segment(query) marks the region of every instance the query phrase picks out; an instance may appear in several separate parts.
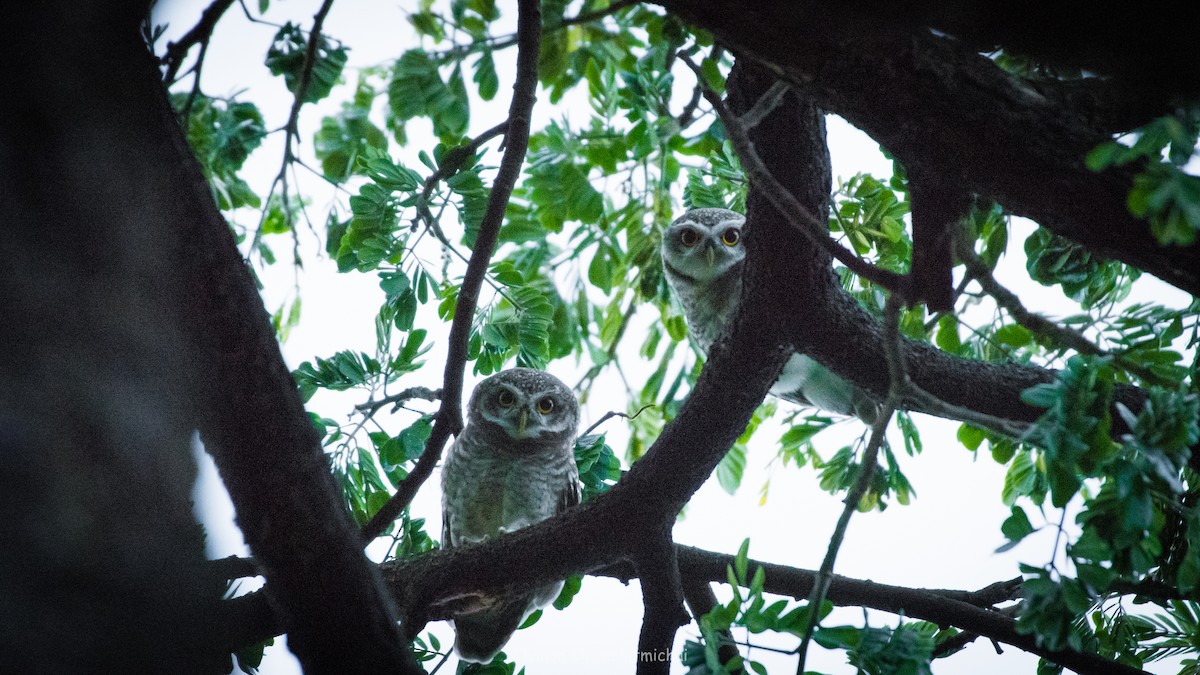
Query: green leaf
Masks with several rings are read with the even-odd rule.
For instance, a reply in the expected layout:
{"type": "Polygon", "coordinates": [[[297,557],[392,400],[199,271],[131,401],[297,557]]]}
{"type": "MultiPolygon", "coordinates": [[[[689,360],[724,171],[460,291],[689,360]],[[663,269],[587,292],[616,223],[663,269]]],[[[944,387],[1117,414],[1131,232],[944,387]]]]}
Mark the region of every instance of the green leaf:
{"type": "Polygon", "coordinates": [[[478,86],[480,98],[486,101],[492,100],[498,92],[499,80],[495,68],[494,60],[491,51],[484,51],[476,62],[474,80],[478,86]]]}
{"type": "Polygon", "coordinates": [[[1001,531],[1009,540],[1009,544],[996,551],[1001,552],[1010,548],[1021,541],[1026,536],[1036,531],[1022,508],[1014,506],[1011,511],[1010,517],[1005,520],[1001,527],[1001,531]]]}
{"type": "MultiPolygon", "coordinates": [[[[272,74],[284,76],[286,85],[289,91],[296,95],[304,77],[308,55],[308,39],[301,27],[288,21],[276,34],[266,57],[266,65],[272,74]]],[[[338,80],[347,59],[347,48],[340,46],[335,47],[322,33],[318,41],[303,98],[303,102],[312,103],[327,97],[338,80]]]]}
{"type": "Polygon", "coordinates": [[[735,494],[741,483],[745,468],[746,460],[746,453],[744,445],[736,444],[728,451],[718,465],[716,471],[716,476],[720,485],[729,494],[735,494]]]}

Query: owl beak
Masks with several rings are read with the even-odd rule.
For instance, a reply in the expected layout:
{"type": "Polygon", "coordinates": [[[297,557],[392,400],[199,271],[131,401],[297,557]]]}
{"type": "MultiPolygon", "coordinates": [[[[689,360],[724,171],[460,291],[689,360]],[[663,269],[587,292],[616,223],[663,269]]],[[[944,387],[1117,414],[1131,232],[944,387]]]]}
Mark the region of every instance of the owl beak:
{"type": "Polygon", "coordinates": [[[528,410],[522,409],[519,414],[517,432],[518,430],[518,436],[524,437],[529,415],[528,410]]]}
{"type": "Polygon", "coordinates": [[[715,248],[711,245],[706,246],[706,258],[708,265],[710,268],[714,265],[715,259],[715,248]]]}

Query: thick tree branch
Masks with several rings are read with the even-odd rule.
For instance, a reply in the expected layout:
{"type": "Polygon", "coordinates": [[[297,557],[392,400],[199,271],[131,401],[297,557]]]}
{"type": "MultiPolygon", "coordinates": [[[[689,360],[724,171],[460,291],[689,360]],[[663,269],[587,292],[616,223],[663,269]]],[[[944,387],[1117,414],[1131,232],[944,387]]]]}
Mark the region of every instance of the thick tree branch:
{"type": "Polygon", "coordinates": [[[173,117],[164,92],[155,79],[154,107],[159,119],[150,128],[154,143],[174,149],[174,164],[160,169],[174,179],[188,264],[182,271],[189,284],[188,333],[196,341],[197,383],[203,393],[198,409],[198,424],[206,449],[212,454],[237,510],[239,524],[266,575],[273,604],[289,634],[289,645],[307,669],[316,672],[337,669],[369,671],[387,668],[405,672],[419,672],[396,628],[397,615],[378,583],[377,571],[366,560],[316,434],[303,407],[250,274],[173,117]]]}
{"type": "MultiPolygon", "coordinates": [[[[717,599],[708,580],[688,575],[683,575],[681,569],[681,579],[682,589],[687,607],[697,625],[701,623],[703,616],[712,611],[717,605],[717,599]]],[[[717,635],[719,642],[717,649],[717,653],[720,663],[724,665],[740,655],[737,645],[731,632],[727,630],[721,630],[717,635]]],[[[730,671],[735,674],[746,672],[740,667],[730,671]]]]}
{"type": "Polygon", "coordinates": [[[786,86],[780,85],[762,93],[761,98],[755,100],[752,107],[742,111],[743,119],[730,112],[723,101],[705,84],[699,67],[684,54],[679,58],[694,71],[700,83],[705,97],[717,113],[738,153],[748,178],[767,199],[774,208],[786,215],[785,221],[791,223],[814,245],[819,247],[859,276],[883,287],[900,293],[906,286],[903,276],[876,266],[864,260],[832,239],[828,233],[828,226],[825,220],[803,206],[800,202],[764,165],[749,134],[778,103],[786,91],[786,86]]]}
{"type": "Polygon", "coordinates": [[[449,437],[462,430],[462,394],[468,342],[481,287],[496,245],[505,210],[524,161],[528,143],[531,112],[536,99],[537,71],[541,27],[540,8],[536,0],[522,0],[518,5],[518,32],[519,40],[516,80],[506,128],[505,149],[459,293],[449,336],[449,346],[443,378],[442,401],[426,446],[412,471],[398,487],[397,491],[363,528],[362,535],[367,543],[383,533],[408,505],[435,466],[449,437]]]}
{"type": "Polygon", "coordinates": [[[1118,80],[1159,100],[1193,98],[1200,94],[1200,73],[1190,66],[1194,62],[1195,26],[1200,24],[1200,8],[1193,4],[1179,6],[1156,2],[1140,6],[1137,12],[1127,12],[1115,6],[1098,7],[1079,3],[1037,3],[1019,7],[1001,0],[983,0],[964,5],[927,0],[885,6],[859,1],[836,4],[849,21],[871,17],[879,25],[904,26],[910,28],[930,27],[945,32],[981,51],[1002,47],[1019,55],[1033,57],[1060,69],[1081,69],[1118,80]]]}
{"type": "MultiPolygon", "coordinates": [[[[866,607],[967,630],[1043,657],[1081,674],[1092,675],[1138,674],[1142,671],[1094,654],[1071,651],[1050,651],[1039,646],[1035,637],[1018,633],[1012,619],[985,606],[977,606],[963,600],[945,596],[945,592],[906,588],[852,579],[834,575],[830,582],[826,597],[836,605],[866,607]]],[[[752,576],[759,565],[766,571],[764,590],[769,593],[805,599],[811,591],[817,576],[816,572],[751,560],[748,575],[752,576]]],[[[678,553],[681,574],[721,583],[726,579],[726,567],[733,564],[733,556],[680,546],[678,553]]],[[[971,598],[971,592],[960,592],[971,598]]]]}
{"type": "Polygon", "coordinates": [[[1200,294],[1200,244],[1184,247],[1159,247],[1146,221],[1130,215],[1125,203],[1136,168],[1126,167],[1095,173],[1084,166],[1084,155],[1109,136],[1090,127],[1084,119],[956,41],[922,30],[905,30],[892,24],[875,22],[870,14],[839,17],[832,4],[690,0],[659,0],[668,11],[709,30],[737,53],[772,63],[778,74],[829,111],[840,115],[878,141],[910,169],[924,168],[952,180],[964,191],[982,195],[1102,255],[1136,266],[1190,293],[1200,294]]]}
{"type": "MultiPolygon", "coordinates": [[[[144,4],[43,2],[18,11],[13,40],[5,42],[4,61],[27,82],[4,88],[29,92],[17,113],[4,108],[4,142],[0,144],[5,176],[20,177],[20,194],[53,211],[34,222],[58,222],[49,232],[25,223],[23,203],[4,194],[5,212],[19,230],[43,235],[34,250],[5,252],[15,273],[39,270],[41,287],[74,296],[69,310],[38,302],[49,315],[79,314],[71,333],[84,342],[74,345],[54,337],[57,322],[23,320],[16,305],[9,318],[38,336],[27,343],[57,356],[56,368],[71,368],[70,386],[92,389],[86,399],[43,397],[30,388],[24,394],[57,406],[87,427],[96,469],[75,483],[64,470],[56,482],[73,493],[56,507],[71,506],[74,516],[50,527],[78,540],[54,543],[57,572],[69,572],[83,560],[91,569],[56,589],[80,589],[72,603],[96,616],[63,624],[90,634],[76,641],[82,654],[118,649],[128,661],[94,662],[88,667],[63,659],[63,671],[170,670],[208,636],[177,620],[181,611],[202,615],[223,585],[197,593],[196,583],[213,584],[211,575],[177,580],[157,613],[144,612],[142,600],[178,571],[189,575],[201,550],[187,495],[192,483],[191,436],[196,428],[216,462],[237,510],[239,523],[270,583],[270,599],[294,651],[312,673],[327,670],[416,672],[395,625],[396,616],[375,568],[366,560],[253,282],[171,109],[158,66],[139,35],[144,4]],[[125,603],[122,632],[107,635],[108,606],[114,597],[125,603]],[[129,564],[138,578],[108,577],[108,560],[129,564]],[[166,533],[140,527],[146,517],[176,532],[166,533]],[[124,522],[130,530],[121,535],[99,527],[124,522]],[[102,508],[106,502],[124,507],[120,517],[102,508]],[[91,550],[88,540],[104,536],[103,549],[91,550]],[[94,591],[111,599],[94,603],[86,597],[94,591]],[[170,386],[147,387],[165,374],[170,386]],[[86,285],[79,293],[67,278],[86,285]],[[109,426],[108,416],[127,427],[109,426]],[[120,371],[111,381],[106,367],[120,371]]],[[[41,433],[53,440],[68,427],[46,420],[41,433]]],[[[69,443],[40,458],[66,457],[69,443]]],[[[54,367],[27,378],[57,377],[54,367]]],[[[202,667],[198,657],[179,671],[202,667]]],[[[14,548],[26,553],[44,542],[14,548]]],[[[22,593],[42,593],[34,584],[22,593]]]]}
{"type": "Polygon", "coordinates": [[[909,180],[911,195],[913,242],[910,278],[911,282],[910,302],[925,301],[931,312],[952,311],[954,304],[952,238],[959,229],[960,222],[970,206],[969,196],[937,175],[910,171],[909,180]]]}
{"type": "Polygon", "coordinates": [[[644,609],[643,623],[640,631],[636,663],[638,675],[665,675],[669,673],[672,656],[671,652],[677,629],[688,621],[688,615],[684,607],[684,599],[674,545],[670,537],[670,521],[661,533],[638,553],[634,560],[641,584],[644,609]]]}
{"type": "MultiPolygon", "coordinates": [[[[788,325],[795,348],[882,399],[889,389],[886,349],[880,322],[868,313],[841,286],[830,268],[830,258],[824,247],[802,245],[790,250],[792,257],[782,269],[795,269],[804,310],[780,315],[797,317],[788,325]]],[[[912,381],[903,408],[968,421],[1018,437],[1025,426],[1037,420],[1043,411],[1021,401],[1021,393],[1033,385],[1053,381],[1056,372],[1043,368],[1012,363],[984,363],[953,356],[927,343],[902,339],[903,360],[912,381]]],[[[823,169],[812,166],[814,161],[827,162],[822,124],[795,122],[797,116],[819,115],[815,107],[793,100],[785,106],[791,116],[765,120],[751,135],[759,158],[778,184],[795,194],[806,191],[805,200],[812,204],[828,193],[831,181],[827,164],[823,169]],[[822,160],[816,160],[795,149],[820,143],[822,160]],[[819,129],[819,138],[800,140],[798,129],[819,129]],[[818,188],[814,182],[823,182],[824,189],[818,188]]],[[[769,211],[770,218],[785,222],[804,215],[776,209],[777,195],[755,188],[747,201],[769,211]]],[[[1137,412],[1145,401],[1145,392],[1131,385],[1117,384],[1113,399],[1137,412]]],[[[755,85],[741,109],[748,110],[775,81],[760,67],[755,85]]],[[[1124,421],[1115,418],[1114,435],[1125,433],[1124,421]]],[[[808,227],[808,223],[797,223],[795,228],[808,227]]]]}
{"type": "Polygon", "coordinates": [[[0,550],[0,657],[8,672],[195,672],[219,667],[221,656],[203,625],[219,608],[222,583],[203,573],[203,537],[192,516],[191,493],[197,470],[191,453],[195,397],[182,302],[188,291],[178,272],[183,251],[173,196],[174,182],[159,169],[178,161],[168,143],[156,143],[144,127],[157,125],[154,91],[161,76],[138,31],[146,8],[142,3],[47,1],[7,8],[0,59],[0,204],[4,234],[0,241],[0,307],[0,519],[4,543],[0,550]]]}
{"type": "MultiPolygon", "coordinates": [[[[976,591],[909,588],[834,575],[830,578],[826,598],[837,606],[868,608],[958,628],[1043,657],[1085,675],[1133,675],[1144,672],[1091,653],[1047,650],[1039,647],[1035,637],[1018,633],[1013,619],[992,606],[1016,598],[1020,588],[1020,579],[998,582],[976,591]]],[[[449,552],[438,552],[430,555],[385,563],[382,570],[398,600],[414,596],[413,584],[420,584],[424,575],[431,573],[439,577],[456,567],[462,558],[449,552]]],[[[680,575],[686,585],[727,582],[727,568],[733,565],[735,556],[678,545],[676,551],[680,575]]],[[[748,578],[761,566],[765,574],[764,590],[770,594],[802,599],[809,596],[818,577],[818,572],[750,559],[748,578]]],[[[224,619],[234,626],[259,628],[256,633],[243,633],[242,640],[260,640],[272,634],[258,606],[265,605],[259,595],[253,594],[236,600],[240,606],[229,607],[224,619]]],[[[491,583],[476,586],[462,585],[459,590],[493,591],[517,589],[550,578],[538,573],[524,575],[535,567],[526,563],[516,570],[505,566],[510,556],[506,554],[494,562],[505,569],[494,575],[491,583]]],[[[627,581],[638,578],[638,568],[626,561],[593,569],[588,574],[627,581]]],[[[536,551],[551,550],[558,544],[551,531],[558,528],[538,526],[544,533],[526,540],[536,551]]],[[[448,615],[434,613],[429,620],[445,620],[448,615]]],[[[520,559],[520,553],[513,551],[513,561],[520,559]]],[[[482,548],[498,548],[486,543],[482,548]]]]}

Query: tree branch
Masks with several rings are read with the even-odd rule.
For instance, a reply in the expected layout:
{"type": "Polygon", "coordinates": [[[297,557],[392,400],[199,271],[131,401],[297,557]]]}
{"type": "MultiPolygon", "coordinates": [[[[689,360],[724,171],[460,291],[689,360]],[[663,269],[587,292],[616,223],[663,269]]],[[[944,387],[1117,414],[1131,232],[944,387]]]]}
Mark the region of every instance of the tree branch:
{"type": "Polygon", "coordinates": [[[393,410],[397,409],[404,403],[413,399],[420,399],[428,401],[440,400],[442,394],[441,390],[431,390],[425,387],[416,386],[405,389],[395,394],[384,397],[378,400],[370,400],[364,403],[356,405],[355,409],[364,413],[369,417],[382,408],[388,405],[394,405],[393,410]]]}
{"type": "Polygon", "coordinates": [[[127,116],[144,109],[148,119],[140,119],[141,147],[163,150],[145,151],[139,161],[153,167],[170,186],[172,222],[180,234],[178,275],[186,286],[183,333],[189,341],[192,377],[197,399],[193,413],[206,450],[212,455],[238,513],[238,523],[268,581],[267,592],[292,649],[306,669],[317,673],[328,670],[420,672],[396,628],[397,615],[379,580],[378,571],[365,557],[315,431],[305,411],[252,278],[173,113],[157,71],[143,49],[122,66],[111,68],[111,77],[137,83],[137,96],[125,102],[127,116]]]}
{"type": "Polygon", "coordinates": [[[319,49],[323,24],[333,4],[333,0],[324,0],[314,17],[313,27],[310,32],[305,52],[305,58],[288,118],[284,126],[284,151],[280,169],[272,183],[265,200],[260,221],[254,236],[250,251],[257,251],[263,232],[263,225],[270,209],[270,198],[274,194],[276,186],[281,186],[280,195],[284,213],[288,213],[288,195],[287,170],[295,159],[292,147],[293,140],[298,137],[299,114],[308,92],[319,49]]]}
{"type": "Polygon", "coordinates": [[[857,476],[854,484],[844,500],[844,507],[831,537],[815,583],[808,600],[811,610],[802,640],[797,650],[798,656],[797,675],[804,675],[808,645],[820,620],[820,608],[826,595],[838,551],[843,541],[850,520],[875,478],[879,449],[886,440],[886,431],[908,385],[908,381],[901,355],[899,337],[899,295],[891,294],[885,308],[884,324],[890,382],[889,393],[871,427],[870,438],[857,471],[857,476]]]}
{"type": "Polygon", "coordinates": [[[671,653],[677,629],[688,621],[678,567],[668,521],[662,532],[633,559],[641,583],[644,611],[643,621],[639,636],[636,671],[638,675],[667,675],[673,658],[671,653]]]}
{"type": "MultiPolygon", "coordinates": [[[[717,605],[717,599],[708,580],[693,576],[683,574],[681,569],[681,584],[686,604],[697,625],[701,623],[703,617],[714,609],[717,605]]],[[[719,642],[717,649],[718,659],[723,666],[741,654],[731,632],[727,630],[722,630],[717,634],[719,642]]],[[[732,670],[732,674],[745,673],[744,669],[740,667],[732,670]]]]}
{"type": "Polygon", "coordinates": [[[210,39],[217,23],[223,15],[233,4],[236,0],[216,0],[203,11],[198,23],[177,41],[170,43],[159,62],[166,68],[162,81],[168,86],[175,83],[177,74],[187,53],[197,44],[206,45],[210,39]]]}
{"type": "Polygon", "coordinates": [[[1063,349],[1071,349],[1081,354],[1110,357],[1123,369],[1150,383],[1163,384],[1162,379],[1147,368],[1122,356],[1100,348],[1081,333],[1028,310],[1018,297],[998,282],[985,262],[974,251],[966,240],[955,242],[956,255],[966,268],[967,276],[972,279],[1022,326],[1034,333],[1050,340],[1063,349]]]}
{"type": "Polygon", "coordinates": [[[868,263],[830,238],[826,221],[804,207],[775,177],[765,166],[750,138],[749,132],[774,108],[785,90],[783,85],[762,95],[771,101],[756,101],[755,105],[744,113],[748,119],[744,121],[730,112],[723,101],[705,83],[699,68],[687,55],[680,55],[679,59],[694,71],[706,98],[718,114],[732,143],[738,153],[747,177],[770,201],[773,206],[784,214],[787,222],[791,223],[813,244],[817,245],[852,271],[865,279],[896,292],[902,292],[906,284],[903,276],[868,263]]]}
{"type": "MultiPolygon", "coordinates": [[[[943,595],[944,591],[906,588],[832,575],[826,598],[839,606],[861,606],[945,625],[951,625],[1013,646],[1064,666],[1082,675],[1144,675],[1144,671],[1124,665],[1096,654],[1066,650],[1053,652],[1039,646],[1035,637],[1018,633],[1014,620],[996,611],[943,595]]],[[[817,578],[816,572],[751,560],[747,577],[752,577],[756,567],[763,567],[765,574],[764,590],[769,593],[797,598],[807,598],[817,578]]],[[[721,583],[727,579],[726,568],[733,563],[733,556],[680,546],[677,553],[682,574],[721,583]]],[[[972,592],[959,592],[970,598],[972,592]]]]}
{"type": "Polygon", "coordinates": [[[969,195],[936,175],[920,171],[909,174],[913,239],[910,279],[910,303],[924,300],[931,311],[951,311],[954,306],[952,237],[959,229],[960,222],[970,205],[969,195]]]}
{"type": "Polygon", "coordinates": [[[442,401],[426,446],[412,471],[397,488],[396,492],[362,529],[362,536],[367,543],[381,534],[409,504],[436,464],[448,439],[462,429],[462,393],[468,341],[481,287],[494,251],[508,201],[523,164],[528,144],[531,112],[536,99],[537,68],[540,40],[540,9],[536,0],[520,0],[518,7],[518,28],[519,42],[516,80],[506,128],[505,149],[459,293],[450,332],[447,360],[443,376],[442,401]]]}

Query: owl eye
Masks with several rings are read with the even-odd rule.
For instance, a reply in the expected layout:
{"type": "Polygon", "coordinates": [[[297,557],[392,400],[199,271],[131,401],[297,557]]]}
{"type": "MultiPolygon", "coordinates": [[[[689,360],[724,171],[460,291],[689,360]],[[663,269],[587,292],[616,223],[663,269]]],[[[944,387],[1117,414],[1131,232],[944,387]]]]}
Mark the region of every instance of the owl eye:
{"type": "Polygon", "coordinates": [[[723,243],[729,246],[735,246],[740,240],[740,231],[735,228],[729,228],[723,232],[721,239],[723,243]]]}
{"type": "Polygon", "coordinates": [[[504,407],[512,406],[516,401],[515,395],[509,390],[505,389],[500,392],[497,400],[500,405],[504,407]]]}
{"type": "Polygon", "coordinates": [[[555,403],[553,399],[549,397],[539,400],[536,407],[539,413],[544,414],[550,413],[555,408],[555,403]]]}
{"type": "Polygon", "coordinates": [[[699,233],[695,229],[685,228],[680,233],[679,238],[681,243],[685,246],[690,248],[699,243],[700,237],[699,233]]]}

